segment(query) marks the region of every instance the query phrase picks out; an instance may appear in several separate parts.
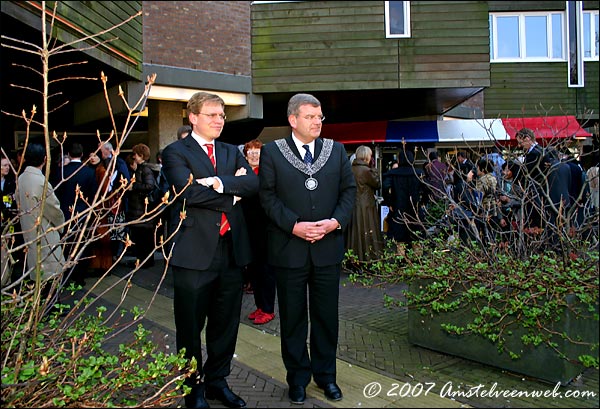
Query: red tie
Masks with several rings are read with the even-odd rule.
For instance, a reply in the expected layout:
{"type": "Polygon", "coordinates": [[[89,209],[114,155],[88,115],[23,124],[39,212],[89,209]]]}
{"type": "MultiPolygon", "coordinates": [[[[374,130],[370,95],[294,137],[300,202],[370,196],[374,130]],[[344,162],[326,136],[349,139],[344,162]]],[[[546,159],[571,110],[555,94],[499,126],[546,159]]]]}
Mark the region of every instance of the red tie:
{"type": "MultiPolygon", "coordinates": [[[[222,213],[220,231],[220,235],[223,236],[229,229],[229,224],[225,214],[226,213],[222,213]]],[[[208,151],[208,155],[215,169],[216,172],[216,163],[214,155],[214,150],[213,152],[214,146],[211,144],[205,144],[206,147],[208,151]]]]}

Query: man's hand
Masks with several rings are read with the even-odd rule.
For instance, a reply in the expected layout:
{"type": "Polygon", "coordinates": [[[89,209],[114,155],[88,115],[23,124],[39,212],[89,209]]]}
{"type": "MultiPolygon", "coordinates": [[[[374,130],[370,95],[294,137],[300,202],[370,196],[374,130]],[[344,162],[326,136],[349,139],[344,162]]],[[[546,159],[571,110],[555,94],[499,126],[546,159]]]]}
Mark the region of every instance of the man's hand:
{"type": "Polygon", "coordinates": [[[196,182],[202,186],[211,187],[216,190],[218,188],[219,184],[218,179],[214,177],[206,177],[208,178],[204,178],[196,179],[196,182]]]}
{"type": "Polygon", "coordinates": [[[292,233],[298,237],[311,243],[313,243],[323,238],[327,232],[325,228],[321,225],[317,225],[317,222],[299,222],[295,224],[292,233]]]}
{"type": "Polygon", "coordinates": [[[315,222],[299,222],[295,224],[294,228],[292,233],[298,237],[311,243],[315,242],[322,239],[327,234],[337,229],[340,224],[334,219],[325,219],[315,222]]]}

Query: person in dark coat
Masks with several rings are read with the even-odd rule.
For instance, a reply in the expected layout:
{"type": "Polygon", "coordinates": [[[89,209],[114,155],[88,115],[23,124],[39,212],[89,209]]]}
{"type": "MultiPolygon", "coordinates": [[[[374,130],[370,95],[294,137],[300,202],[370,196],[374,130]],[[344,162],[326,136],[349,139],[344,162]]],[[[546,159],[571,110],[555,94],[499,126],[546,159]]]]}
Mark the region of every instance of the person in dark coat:
{"type": "Polygon", "coordinates": [[[57,195],[60,201],[61,208],[66,220],[68,220],[87,209],[89,201],[93,200],[98,188],[94,169],[84,165],[82,161],[83,153],[83,146],[79,143],[73,143],[69,149],[68,153],[70,161],[63,169],[63,180],[57,188],[57,195]],[[76,196],[76,189],[78,185],[84,199],[76,196]]]}
{"type": "Polygon", "coordinates": [[[15,195],[16,189],[16,182],[15,175],[12,170],[10,161],[7,157],[2,157],[1,162],[1,184],[0,184],[2,199],[0,231],[2,235],[1,276],[1,282],[2,286],[6,285],[11,279],[12,272],[20,270],[17,268],[13,269],[15,263],[22,264],[23,256],[23,251],[11,251],[9,250],[23,243],[21,234],[15,233],[20,231],[20,224],[16,219],[9,225],[8,223],[16,217],[18,213],[17,202],[15,195]],[[13,237],[15,241],[13,245],[12,241],[13,237]]]}
{"type": "Polygon", "coordinates": [[[467,183],[467,175],[472,171],[476,174],[476,168],[472,161],[468,157],[467,153],[464,151],[459,151],[456,156],[457,164],[454,174],[454,199],[458,204],[466,209],[470,209],[475,203],[475,199],[472,191],[474,187],[474,182],[470,183],[467,183]]]}
{"type": "Polygon", "coordinates": [[[421,206],[423,202],[426,190],[423,180],[424,174],[423,170],[414,167],[414,155],[412,151],[408,150],[403,150],[399,156],[399,167],[387,172],[384,177],[383,188],[385,202],[389,205],[391,217],[388,216],[388,237],[398,242],[405,243],[410,243],[417,238],[417,233],[422,230],[420,223],[416,220],[421,206]]]}
{"type": "Polygon", "coordinates": [[[193,129],[190,135],[172,143],[163,149],[162,157],[165,176],[175,191],[182,193],[173,204],[175,214],[185,211],[186,216],[175,236],[171,262],[174,290],[174,307],[177,351],[185,350],[185,358],[197,360],[196,374],[184,382],[193,390],[184,397],[187,408],[209,407],[205,399],[216,399],[229,408],[246,407],[246,402],[231,390],[226,379],[231,370],[231,363],[235,350],[240,319],[242,296],[242,268],[251,261],[251,250],[245,217],[240,202],[258,193],[259,180],[237,146],[217,141],[225,124],[224,101],[217,95],[198,91],[189,100],[187,106],[188,117],[193,129]],[[206,357],[203,361],[201,335],[206,323],[206,357]],[[188,186],[190,174],[194,183],[188,186]]]}
{"type": "Polygon", "coordinates": [[[570,189],[572,178],[571,173],[571,169],[567,163],[560,161],[558,151],[551,146],[543,150],[542,168],[546,171],[547,186],[543,187],[547,189],[548,193],[544,199],[546,214],[550,223],[555,224],[559,215],[566,217],[573,203],[570,196],[570,189]]]}
{"type": "Polygon", "coordinates": [[[431,151],[428,156],[429,162],[425,165],[424,169],[429,192],[429,200],[434,202],[446,196],[445,182],[448,172],[448,166],[439,160],[438,153],[435,151],[431,151]]]}
{"type": "MultiPolygon", "coordinates": [[[[267,229],[268,219],[261,205],[258,194],[245,199],[241,202],[247,224],[252,246],[252,261],[246,268],[253,291],[256,309],[247,316],[255,325],[263,325],[273,320],[275,315],[276,279],[273,270],[267,263],[267,229]]],[[[243,148],[244,154],[255,174],[259,175],[260,165],[260,155],[263,144],[260,140],[255,139],[246,143],[243,148]]]]}
{"type": "MultiPolygon", "coordinates": [[[[101,181],[99,184],[99,188],[109,193],[115,201],[120,194],[118,189],[121,184],[121,179],[124,178],[128,184],[131,180],[130,171],[124,159],[117,155],[111,142],[105,142],[100,145],[101,160],[100,173],[96,167],[96,175],[102,174],[101,168],[104,168],[104,172],[111,172],[103,186],[101,181]]],[[[110,234],[111,252],[114,260],[122,253],[127,231],[124,225],[126,218],[126,212],[128,205],[128,199],[126,194],[118,205],[110,204],[111,210],[108,214],[107,222],[111,226],[115,226],[110,229],[110,234]]]]}
{"type": "MultiPolygon", "coordinates": [[[[534,132],[530,129],[526,128],[522,128],[516,134],[516,138],[519,145],[524,151],[523,166],[522,172],[520,172],[520,181],[524,191],[525,200],[522,208],[524,221],[526,228],[531,229],[541,228],[543,217],[543,202],[548,190],[544,186],[548,186],[545,173],[542,168],[546,166],[543,162],[544,152],[537,142],[534,132]]],[[[551,166],[549,162],[547,166],[551,166]]]]}
{"type": "Polygon", "coordinates": [[[2,206],[1,211],[2,219],[2,228],[5,228],[7,222],[15,216],[17,215],[17,203],[15,198],[16,184],[15,177],[11,169],[10,160],[4,156],[1,160],[1,184],[2,206]]]}
{"type": "Polygon", "coordinates": [[[375,197],[375,191],[381,187],[377,169],[370,166],[372,155],[372,150],[366,146],[359,146],[356,151],[356,158],[352,164],[352,170],[357,186],[357,192],[352,221],[348,227],[347,238],[347,248],[352,249],[360,261],[368,261],[380,257],[383,252],[384,243],[381,230],[377,204],[375,197]]]}
{"type": "Polygon", "coordinates": [[[351,220],[356,194],[356,185],[344,145],[329,139],[319,138],[324,118],[319,100],[310,94],[296,94],[288,101],[287,118],[292,130],[292,135],[264,145],[261,153],[260,174],[260,201],[269,219],[268,231],[268,262],[275,269],[279,302],[283,362],[287,370],[288,395],[292,403],[302,404],[306,397],[305,389],[312,377],[328,399],[336,401],[342,399],[342,391],[336,383],[336,356],[339,324],[338,307],[341,266],[345,251],[343,229],[351,220]],[[310,315],[310,355],[307,346],[309,311],[310,315]]]}
{"type": "Polygon", "coordinates": [[[151,204],[146,205],[148,194],[154,189],[156,182],[152,169],[147,162],[150,156],[150,150],[148,146],[144,144],[137,144],[132,149],[133,156],[136,166],[134,176],[136,181],[131,185],[131,189],[128,193],[128,207],[126,213],[126,221],[137,221],[129,226],[131,240],[134,242],[133,253],[137,259],[141,262],[150,255],[149,259],[143,264],[142,268],[149,268],[154,266],[154,256],[153,258],[155,244],[154,237],[154,227],[153,218],[143,214],[152,209],[151,204]],[[146,219],[138,223],[139,219],[146,219]]]}
{"type": "Polygon", "coordinates": [[[71,280],[77,284],[84,285],[85,281],[86,271],[89,265],[89,257],[91,249],[86,242],[89,235],[79,236],[79,230],[85,228],[86,216],[83,212],[89,207],[88,203],[92,202],[98,190],[98,186],[94,169],[83,164],[82,160],[83,154],[83,146],[79,143],[73,143],[68,150],[70,162],[62,169],[63,181],[57,186],[56,193],[59,200],[61,209],[68,224],[65,230],[65,242],[64,253],[67,261],[79,259],[71,274],[71,280]],[[79,258],[72,252],[82,249],[71,245],[76,241],[87,245],[85,250],[79,258]],[[78,188],[82,194],[80,198],[77,192],[78,188]]]}
{"type": "Polygon", "coordinates": [[[575,221],[577,225],[581,225],[584,221],[584,210],[589,192],[589,187],[584,185],[584,173],[586,173],[580,162],[569,153],[568,152],[561,157],[561,162],[566,163],[569,167],[571,176],[569,186],[570,207],[568,210],[569,216],[575,221]]]}

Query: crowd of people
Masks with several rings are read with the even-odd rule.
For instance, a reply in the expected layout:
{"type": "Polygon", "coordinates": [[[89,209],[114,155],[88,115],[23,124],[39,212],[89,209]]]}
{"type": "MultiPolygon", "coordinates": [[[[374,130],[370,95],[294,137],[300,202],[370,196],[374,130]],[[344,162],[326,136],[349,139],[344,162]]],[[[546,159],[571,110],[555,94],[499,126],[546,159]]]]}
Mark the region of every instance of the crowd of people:
{"type": "Polygon", "coordinates": [[[524,127],[516,133],[518,149],[502,151],[496,148],[472,154],[472,161],[468,152],[459,150],[453,158],[449,156],[447,162],[440,161],[437,151],[431,151],[424,166],[416,165],[412,151],[401,152],[398,165],[383,174],[382,195],[389,210],[387,220],[387,238],[402,243],[410,243],[417,239],[422,239],[439,224],[442,220],[429,220],[433,208],[443,209],[439,219],[452,220],[462,242],[476,241],[484,245],[492,244],[507,245],[515,234],[539,235],[543,231],[555,231],[565,225],[573,231],[583,226],[586,216],[598,211],[598,160],[595,156],[587,169],[567,150],[561,152],[552,145],[543,146],[539,144],[533,131],[524,127]]]}
{"type": "MultiPolygon", "coordinates": [[[[360,145],[350,161],[343,145],[330,139],[319,138],[324,118],[320,101],[310,94],[296,94],[288,101],[287,118],[292,134],[264,145],[257,138],[239,147],[218,141],[226,121],[224,101],[217,95],[198,91],[187,103],[189,124],[177,130],[177,140],[156,153],[157,167],[148,163],[152,153],[146,144],[136,144],[126,160],[117,155],[111,142],[103,143],[86,157],[81,143],[70,144],[67,157],[58,161],[48,182],[44,176],[46,149],[35,142],[26,147],[23,167],[2,157],[2,219],[3,241],[15,239],[29,244],[25,263],[33,279],[39,270],[44,280],[61,272],[78,285],[95,272],[104,272],[123,256],[129,234],[135,260],[131,267],[151,268],[158,239],[155,233],[158,219],[165,225],[164,238],[172,237],[171,273],[174,285],[174,313],[177,349],[198,363],[195,375],[185,380],[192,392],[185,396],[186,407],[209,408],[206,399],[216,399],[228,407],[246,407],[245,401],[229,388],[227,381],[237,340],[245,275],[252,286],[256,308],[247,318],[258,326],[274,320],[276,296],[280,315],[282,360],[287,372],[290,402],[301,405],[306,399],[306,386],[313,380],[331,401],[340,401],[344,395],[336,382],[339,283],[345,251],[351,248],[362,262],[378,258],[389,240],[408,244],[427,235],[426,215],[437,204],[463,222],[463,239],[480,238],[482,242],[501,241],[515,228],[525,229],[530,234],[570,216],[574,226],[584,221],[586,211],[598,211],[598,163],[586,170],[573,157],[539,145],[532,130],[522,129],[516,135],[523,157],[505,157],[499,149],[470,158],[468,152],[458,151],[452,161],[443,161],[435,150],[429,153],[424,167],[416,165],[413,151],[401,151],[397,164],[380,176],[370,147],[360,145]],[[148,200],[157,190],[160,197],[168,190],[181,193],[157,216],[148,210],[164,203],[159,199],[148,200]],[[380,229],[378,190],[389,210],[385,235],[380,229]],[[206,357],[201,344],[201,331],[206,330],[206,357]],[[41,245],[41,263],[33,246],[41,245]],[[43,212],[38,208],[42,198],[46,201],[43,212]]],[[[7,282],[3,266],[3,285],[7,282]]]]}

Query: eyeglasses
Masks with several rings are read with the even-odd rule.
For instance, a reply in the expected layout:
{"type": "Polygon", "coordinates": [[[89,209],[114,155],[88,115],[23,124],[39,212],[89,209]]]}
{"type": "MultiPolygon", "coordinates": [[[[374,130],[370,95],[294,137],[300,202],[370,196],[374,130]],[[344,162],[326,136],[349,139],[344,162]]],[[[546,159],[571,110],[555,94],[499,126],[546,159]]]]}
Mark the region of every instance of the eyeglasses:
{"type": "Polygon", "coordinates": [[[254,155],[260,155],[260,151],[247,151],[247,155],[249,156],[254,155]]]}
{"type": "Polygon", "coordinates": [[[227,118],[225,114],[219,114],[215,113],[211,114],[199,113],[196,115],[203,115],[208,117],[213,121],[217,120],[217,118],[221,118],[224,122],[227,118]]]}
{"type": "Polygon", "coordinates": [[[311,122],[316,119],[320,122],[324,122],[325,118],[325,116],[321,115],[307,115],[302,117],[303,118],[311,122]]]}

